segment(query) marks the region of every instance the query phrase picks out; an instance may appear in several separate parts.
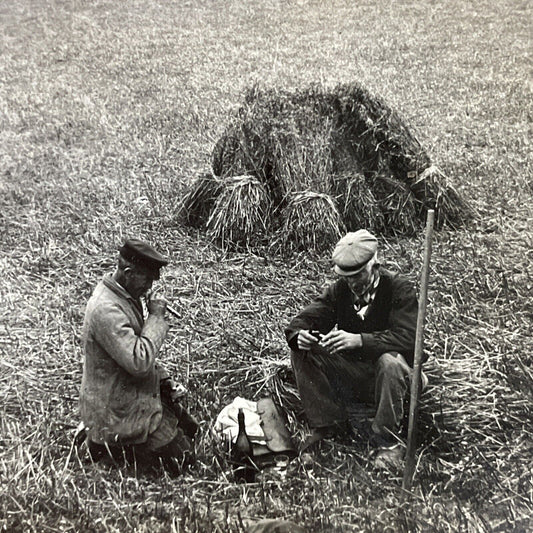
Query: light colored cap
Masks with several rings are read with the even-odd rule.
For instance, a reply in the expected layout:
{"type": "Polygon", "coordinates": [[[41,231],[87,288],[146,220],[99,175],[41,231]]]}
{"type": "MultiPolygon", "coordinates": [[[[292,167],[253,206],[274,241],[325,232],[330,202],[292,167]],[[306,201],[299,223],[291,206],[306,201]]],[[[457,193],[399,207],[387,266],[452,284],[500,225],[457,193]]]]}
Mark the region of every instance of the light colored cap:
{"type": "Polygon", "coordinates": [[[377,238],[365,229],[362,229],[355,232],[351,232],[345,235],[337,244],[332,254],[332,258],[335,265],[334,269],[337,274],[344,276],[350,276],[356,274],[363,269],[368,262],[374,257],[377,251],[378,243],[377,238]]]}

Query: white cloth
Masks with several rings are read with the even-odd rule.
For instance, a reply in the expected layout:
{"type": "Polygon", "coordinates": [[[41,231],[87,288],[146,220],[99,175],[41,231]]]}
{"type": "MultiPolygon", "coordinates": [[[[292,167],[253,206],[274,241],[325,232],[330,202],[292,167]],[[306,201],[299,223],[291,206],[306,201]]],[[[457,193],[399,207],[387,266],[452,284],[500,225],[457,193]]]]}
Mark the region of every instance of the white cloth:
{"type": "Polygon", "coordinates": [[[261,424],[261,420],[260,416],[257,412],[257,403],[240,397],[236,397],[233,402],[222,409],[215,422],[213,430],[216,436],[221,440],[235,442],[238,434],[238,412],[241,408],[245,416],[245,425],[247,434],[251,441],[261,444],[266,444],[265,436],[261,424]]]}

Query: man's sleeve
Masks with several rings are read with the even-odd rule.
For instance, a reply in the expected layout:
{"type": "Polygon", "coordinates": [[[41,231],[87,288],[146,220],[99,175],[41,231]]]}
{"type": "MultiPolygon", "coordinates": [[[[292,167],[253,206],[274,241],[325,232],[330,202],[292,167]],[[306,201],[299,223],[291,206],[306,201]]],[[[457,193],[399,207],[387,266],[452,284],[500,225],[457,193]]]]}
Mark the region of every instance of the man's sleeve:
{"type": "Polygon", "coordinates": [[[160,381],[169,380],[167,379],[172,379],[171,375],[168,372],[161,364],[156,362],[155,367],[158,373],[160,381]]]}
{"type": "Polygon", "coordinates": [[[297,350],[297,336],[300,330],[318,330],[322,333],[327,333],[333,328],[337,321],[336,306],[336,295],[335,286],[334,284],[327,287],[321,295],[310,304],[303,309],[289,324],[285,331],[286,338],[289,345],[293,350],[297,350]]]}
{"type": "Polygon", "coordinates": [[[395,351],[401,353],[409,364],[413,364],[418,308],[418,303],[415,290],[407,280],[397,280],[393,286],[391,306],[389,317],[389,325],[387,329],[370,333],[362,333],[363,352],[372,359],[376,359],[386,352],[395,351]]]}
{"type": "Polygon", "coordinates": [[[117,305],[101,307],[94,312],[92,328],[96,340],[109,355],[123,368],[133,376],[144,377],[150,373],[154,366],[156,356],[162,345],[168,331],[169,327],[163,318],[152,315],[149,315],[139,336],[137,336],[126,315],[117,305]]]}

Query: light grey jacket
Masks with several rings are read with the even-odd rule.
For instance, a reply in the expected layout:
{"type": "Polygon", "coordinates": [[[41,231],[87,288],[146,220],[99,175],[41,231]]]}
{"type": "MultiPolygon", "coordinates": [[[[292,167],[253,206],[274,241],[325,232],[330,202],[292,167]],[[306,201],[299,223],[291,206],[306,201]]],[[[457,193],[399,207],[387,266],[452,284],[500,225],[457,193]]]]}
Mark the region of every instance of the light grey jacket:
{"type": "Polygon", "coordinates": [[[150,315],[144,320],[140,303],[133,298],[108,274],[96,287],[87,305],[83,329],[83,343],[85,354],[80,400],[81,417],[89,432],[89,437],[94,443],[125,444],[137,444],[145,442],[149,433],[153,432],[160,424],[162,413],[160,393],[160,380],[169,376],[156,363],[156,358],[169,328],[164,318],[150,315]]]}

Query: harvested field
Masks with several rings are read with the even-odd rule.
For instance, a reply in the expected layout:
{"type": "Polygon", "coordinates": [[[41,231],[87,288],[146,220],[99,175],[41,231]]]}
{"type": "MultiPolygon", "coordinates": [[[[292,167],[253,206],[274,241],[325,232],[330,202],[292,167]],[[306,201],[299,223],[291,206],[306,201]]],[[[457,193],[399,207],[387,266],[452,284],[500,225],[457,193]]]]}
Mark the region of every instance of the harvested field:
{"type": "MultiPolygon", "coordinates": [[[[24,0],[3,4],[0,109],[0,527],[5,532],[41,531],[243,533],[245,526],[262,518],[286,517],[314,532],[525,532],[533,529],[532,442],[532,231],[531,86],[527,82],[532,13],[529,3],[513,0],[469,2],[314,2],[182,2],[49,2],[24,0]],[[419,460],[412,494],[402,498],[400,477],[372,470],[365,442],[325,445],[323,458],[308,471],[295,460],[287,473],[271,471],[258,484],[243,486],[232,484],[227,459],[213,442],[210,428],[220,410],[237,395],[252,399],[271,393],[285,404],[296,440],[305,434],[282,333],[285,323],[331,279],[330,250],[276,254],[272,238],[252,250],[220,248],[205,237],[206,212],[191,226],[178,225],[176,213],[195,179],[211,167],[212,150],[227,132],[228,114],[241,108],[249,87],[297,95],[314,87],[352,86],[355,81],[399,113],[459,197],[467,199],[478,216],[468,227],[444,225],[435,237],[425,346],[431,357],[426,367],[430,380],[421,411],[419,460]],[[85,303],[98,279],[113,268],[117,248],[126,236],[139,236],[154,243],[173,260],[160,282],[182,318],[174,320],[161,359],[190,389],[189,407],[203,422],[197,446],[198,464],[180,479],[91,464],[73,445],[81,371],[80,333],[85,303]]],[[[418,231],[413,236],[387,235],[381,239],[384,261],[416,282],[420,271],[422,238],[418,231]]],[[[311,191],[338,201],[341,189],[357,188],[362,198],[370,192],[359,181],[365,169],[339,168],[335,187],[311,191]]],[[[326,145],[317,139],[312,151],[295,148],[278,172],[307,165],[326,145]]],[[[220,198],[217,182],[210,173],[197,197],[220,198]]],[[[333,159],[321,159],[317,177],[333,169],[333,159]]],[[[248,175],[265,183],[244,164],[229,177],[248,175]]],[[[324,139],[334,124],[321,120],[319,130],[324,139]]],[[[405,183],[396,173],[404,168],[399,162],[386,175],[405,183]]],[[[351,151],[342,149],[338,160],[349,160],[351,151]]],[[[335,203],[341,218],[346,207],[335,203]]],[[[430,179],[444,179],[432,169],[430,179]]]]}

